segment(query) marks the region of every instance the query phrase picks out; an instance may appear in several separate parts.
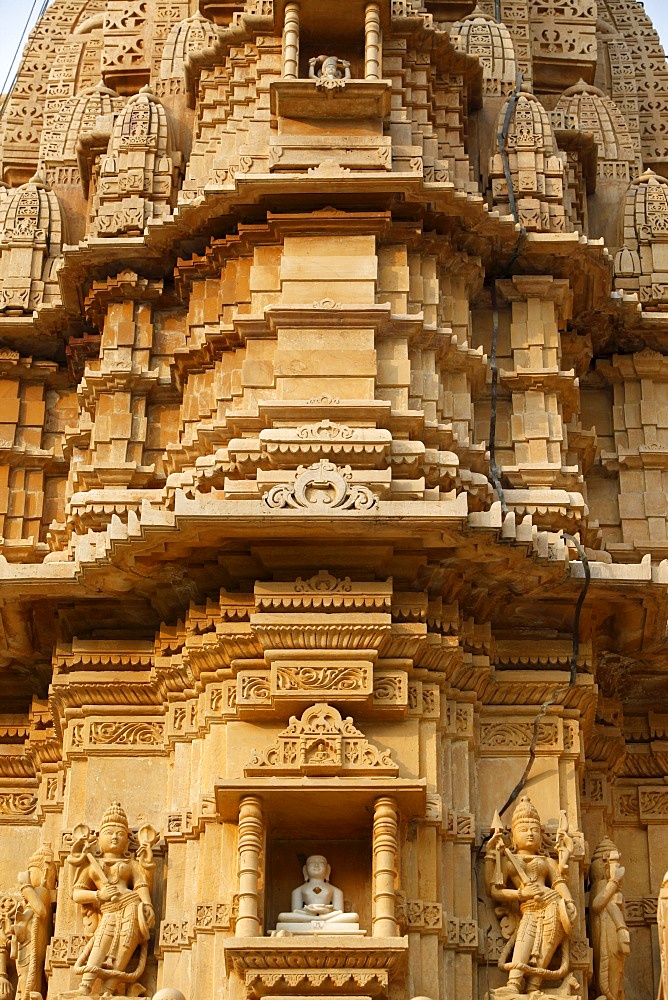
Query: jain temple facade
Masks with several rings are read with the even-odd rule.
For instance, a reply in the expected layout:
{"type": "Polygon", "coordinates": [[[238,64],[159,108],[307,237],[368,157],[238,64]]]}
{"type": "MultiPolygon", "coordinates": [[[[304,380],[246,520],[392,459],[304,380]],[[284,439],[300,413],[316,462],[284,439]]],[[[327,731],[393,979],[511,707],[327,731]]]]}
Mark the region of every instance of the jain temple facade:
{"type": "Polygon", "coordinates": [[[635,0],[372,0],[52,0],[32,33],[0,116],[0,992],[2,1000],[144,997],[166,1000],[653,1000],[668,998],[668,68],[655,28],[635,0]]]}

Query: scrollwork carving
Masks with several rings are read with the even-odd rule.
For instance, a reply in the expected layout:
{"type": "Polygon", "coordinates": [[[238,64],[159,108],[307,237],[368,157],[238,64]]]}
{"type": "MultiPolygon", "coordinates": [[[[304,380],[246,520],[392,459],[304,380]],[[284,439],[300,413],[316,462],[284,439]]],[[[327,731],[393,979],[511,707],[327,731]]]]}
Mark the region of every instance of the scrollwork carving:
{"type": "Polygon", "coordinates": [[[290,509],[299,509],[317,513],[325,513],[332,510],[370,511],[378,506],[378,497],[366,486],[348,482],[352,476],[350,468],[340,469],[333,463],[323,459],[305,469],[300,465],[294,484],[280,484],[273,487],[264,495],[263,502],[266,508],[272,511],[290,509]]]}

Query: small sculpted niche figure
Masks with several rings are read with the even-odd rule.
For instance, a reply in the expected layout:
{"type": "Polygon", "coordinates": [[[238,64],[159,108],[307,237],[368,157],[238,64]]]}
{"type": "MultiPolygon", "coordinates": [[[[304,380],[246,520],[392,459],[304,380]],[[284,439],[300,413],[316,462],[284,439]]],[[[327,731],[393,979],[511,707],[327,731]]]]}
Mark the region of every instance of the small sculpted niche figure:
{"type": "Polygon", "coordinates": [[[102,997],[125,996],[126,985],[137,982],[145,968],[150,934],[156,920],[151,895],[154,867],[152,848],[158,838],[156,831],[146,823],[138,832],[139,847],[134,858],[129,851],[129,831],[127,817],[119,802],[113,802],[103,815],[97,839],[84,824],[74,829],[72,851],[67,860],[74,870],[73,900],[83,907],[85,925],[90,937],[74,966],[74,971],[83,977],[78,993],[90,995],[96,980],[100,980],[102,997]],[[128,966],[137,947],[140,951],[136,967],[128,972],[128,966]]]}
{"type": "Polygon", "coordinates": [[[334,56],[320,55],[309,60],[309,78],[317,80],[317,86],[332,89],[344,86],[346,80],[351,78],[350,62],[334,56]]]}
{"type": "Polygon", "coordinates": [[[593,855],[590,870],[590,895],[589,900],[590,932],[594,958],[594,985],[600,1000],[624,1000],[623,978],[625,961],[630,952],[630,935],[624,919],[621,885],[626,870],[619,864],[620,856],[615,844],[605,838],[598,845],[593,855]]]}
{"type": "Polygon", "coordinates": [[[557,837],[559,862],[543,854],[540,816],[528,797],[521,797],[512,819],[512,848],[506,846],[500,820],[495,816],[494,832],[486,847],[485,874],[488,893],[495,902],[515,916],[516,925],[499,958],[499,968],[509,973],[507,986],[495,991],[496,1000],[539,991],[544,983],[564,980],[570,972],[569,940],[578,915],[565,878],[572,843],[564,826],[557,837]]]}
{"type": "Polygon", "coordinates": [[[323,933],[339,934],[346,933],[361,933],[359,927],[359,919],[357,914],[344,912],[344,900],[342,891],[328,881],[331,868],[326,858],[319,855],[311,855],[303,866],[304,883],[293,890],[291,897],[292,911],[279,913],[276,931],[281,932],[289,932],[298,934],[323,933]]]}
{"type": "Polygon", "coordinates": [[[52,850],[45,845],[32,855],[28,863],[27,871],[19,873],[21,899],[18,903],[11,928],[11,956],[15,961],[18,980],[15,1000],[36,1000],[42,996],[46,949],[52,933],[52,917],[53,907],[52,892],[55,887],[57,871],[52,850]]]}

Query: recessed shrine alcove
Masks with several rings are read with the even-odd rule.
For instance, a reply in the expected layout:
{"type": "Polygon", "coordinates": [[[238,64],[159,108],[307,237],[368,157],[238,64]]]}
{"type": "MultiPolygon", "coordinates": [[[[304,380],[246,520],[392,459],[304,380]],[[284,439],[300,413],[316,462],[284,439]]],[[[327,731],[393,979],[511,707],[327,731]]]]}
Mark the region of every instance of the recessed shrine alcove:
{"type": "Polygon", "coordinates": [[[370,934],[372,919],[371,892],[372,881],[371,833],[370,824],[366,837],[356,839],[273,839],[268,846],[265,885],[265,925],[269,932],[275,927],[279,912],[290,909],[291,892],[303,879],[302,868],[307,858],[313,855],[324,855],[331,866],[330,882],[342,890],[345,902],[345,910],[358,913],[360,929],[370,934]]]}

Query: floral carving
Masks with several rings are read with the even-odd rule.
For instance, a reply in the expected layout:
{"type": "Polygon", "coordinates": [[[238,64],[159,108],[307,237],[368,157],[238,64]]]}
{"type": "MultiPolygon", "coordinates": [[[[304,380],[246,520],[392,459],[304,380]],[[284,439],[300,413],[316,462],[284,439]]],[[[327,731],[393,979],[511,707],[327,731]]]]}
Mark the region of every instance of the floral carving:
{"type": "Polygon", "coordinates": [[[36,795],[28,792],[20,792],[0,791],[0,817],[11,817],[30,816],[35,812],[38,800],[36,795]]]}
{"type": "Polygon", "coordinates": [[[282,694],[299,691],[306,691],[316,689],[328,691],[334,690],[346,692],[358,691],[367,686],[369,669],[344,665],[323,667],[309,666],[303,666],[296,668],[284,666],[279,664],[276,669],[276,694],[282,694]]]}
{"type": "Polygon", "coordinates": [[[320,570],[317,574],[305,580],[298,576],[295,582],[295,591],[298,593],[307,593],[311,592],[320,593],[326,592],[331,593],[351,592],[352,588],[350,577],[346,577],[342,579],[337,578],[325,570],[320,570]]]}
{"type": "Polygon", "coordinates": [[[118,744],[130,746],[162,744],[163,731],[161,725],[157,723],[137,722],[93,722],[90,728],[90,743],[102,745],[118,744]]]}

